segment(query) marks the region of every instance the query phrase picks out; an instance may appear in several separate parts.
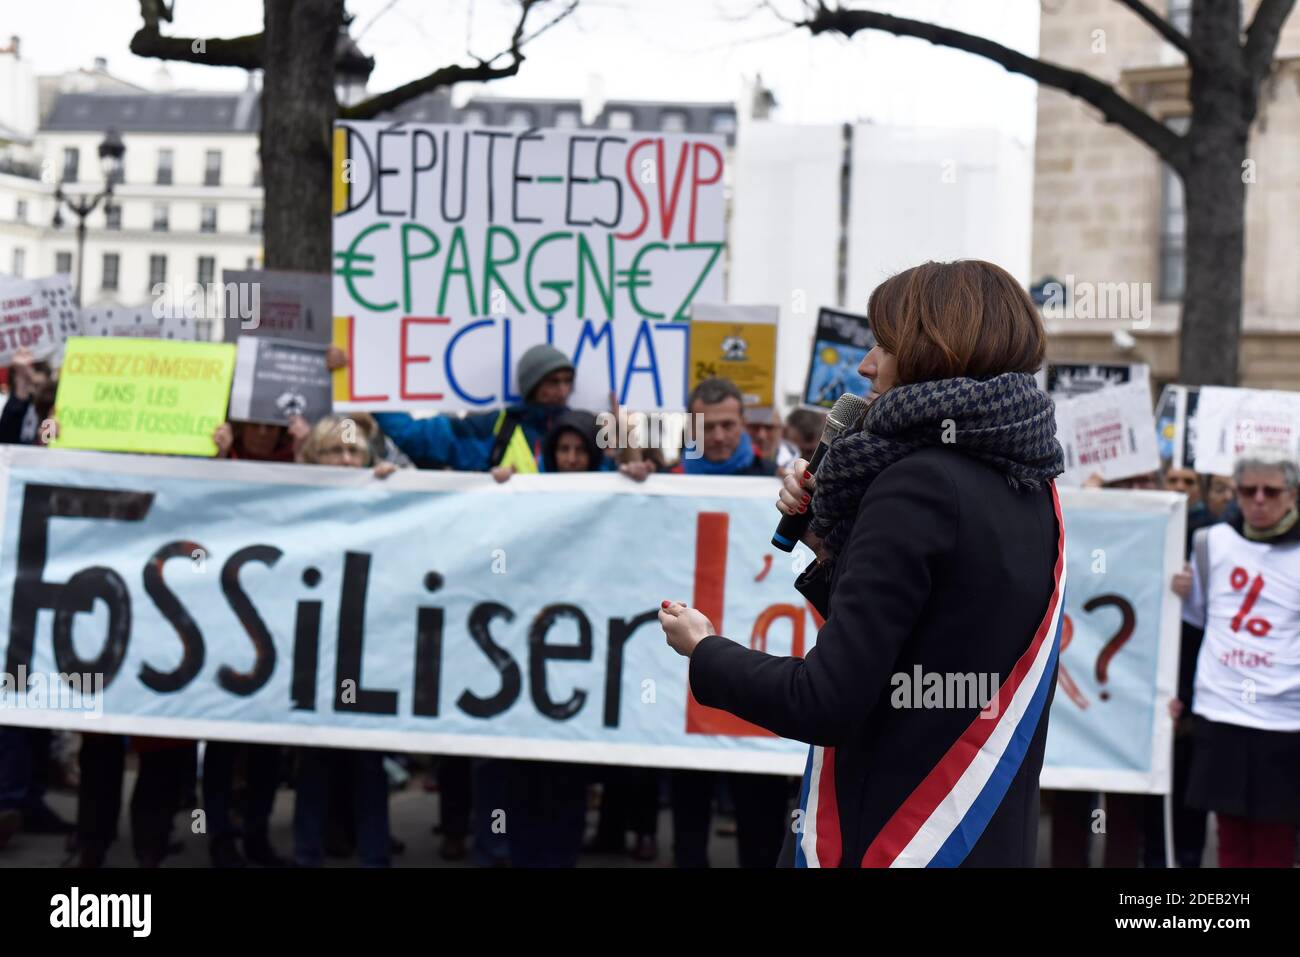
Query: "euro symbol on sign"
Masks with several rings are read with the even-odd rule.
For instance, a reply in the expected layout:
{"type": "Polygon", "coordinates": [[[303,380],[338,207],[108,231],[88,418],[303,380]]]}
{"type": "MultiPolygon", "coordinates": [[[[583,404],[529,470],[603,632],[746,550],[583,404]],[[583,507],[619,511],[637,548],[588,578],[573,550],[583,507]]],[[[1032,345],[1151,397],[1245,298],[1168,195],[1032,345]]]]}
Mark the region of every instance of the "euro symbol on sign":
{"type": "Polygon", "coordinates": [[[389,222],[380,222],[372,225],[358,233],[346,250],[337,251],[333,254],[338,263],[334,273],[342,277],[353,300],[368,309],[381,312],[396,308],[398,304],[396,300],[383,304],[370,303],[357,291],[355,284],[355,278],[372,278],[375,272],[367,265],[356,264],[373,264],[376,257],[372,254],[357,251],[366,238],[375,231],[389,229],[389,222]]]}

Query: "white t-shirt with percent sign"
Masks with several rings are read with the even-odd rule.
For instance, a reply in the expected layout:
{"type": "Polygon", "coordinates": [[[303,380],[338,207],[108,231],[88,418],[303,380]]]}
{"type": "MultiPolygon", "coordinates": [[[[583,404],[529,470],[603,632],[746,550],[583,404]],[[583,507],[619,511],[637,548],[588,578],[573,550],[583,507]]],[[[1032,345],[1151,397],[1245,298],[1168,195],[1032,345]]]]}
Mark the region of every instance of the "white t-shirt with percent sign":
{"type": "Polygon", "coordinates": [[[1205,630],[1196,666],[1193,712],[1211,720],[1266,730],[1300,731],[1300,542],[1275,545],[1247,540],[1225,522],[1208,529],[1208,603],[1203,593],[1194,555],[1191,593],[1184,605],[1183,620],[1205,630]]]}

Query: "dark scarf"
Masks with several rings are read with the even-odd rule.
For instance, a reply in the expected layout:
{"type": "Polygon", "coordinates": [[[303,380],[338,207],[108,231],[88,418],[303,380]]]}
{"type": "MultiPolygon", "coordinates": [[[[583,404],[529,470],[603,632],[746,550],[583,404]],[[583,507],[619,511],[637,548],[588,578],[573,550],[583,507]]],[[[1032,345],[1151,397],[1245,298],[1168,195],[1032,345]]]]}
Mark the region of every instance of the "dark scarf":
{"type": "Polygon", "coordinates": [[[833,443],[819,468],[810,531],[822,537],[829,552],[838,553],[852,528],[866,488],[883,469],[922,447],[949,445],[1000,470],[1013,488],[1040,488],[1064,470],[1063,450],[1057,440],[1053,402],[1028,373],[1008,373],[986,380],[955,378],[894,387],[873,401],[854,428],[833,443]]]}

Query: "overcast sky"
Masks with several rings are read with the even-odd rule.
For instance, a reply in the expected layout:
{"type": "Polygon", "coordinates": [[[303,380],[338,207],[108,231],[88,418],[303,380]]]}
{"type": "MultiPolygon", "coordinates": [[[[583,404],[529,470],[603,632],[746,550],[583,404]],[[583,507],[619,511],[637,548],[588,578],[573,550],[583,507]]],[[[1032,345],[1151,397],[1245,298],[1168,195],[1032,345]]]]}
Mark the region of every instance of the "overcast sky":
{"type": "MultiPolygon", "coordinates": [[[[489,85],[495,95],[583,98],[593,92],[605,98],[733,101],[740,95],[745,80],[759,73],[778,99],[780,120],[818,124],[868,119],[891,124],[998,128],[1028,143],[1034,128],[1035,85],[979,58],[872,31],[848,40],[836,36],[811,37],[762,10],[758,0],[581,0],[578,13],[537,40],[518,76],[489,85]]],[[[377,60],[370,87],[375,92],[405,82],[449,62],[464,61],[466,50],[485,57],[506,45],[513,25],[513,0],[347,0],[362,50],[377,60]]],[[[133,57],[127,46],[139,23],[138,0],[5,0],[4,32],[21,36],[24,56],[42,75],[90,65],[95,56],[107,57],[111,73],[153,87],[160,62],[133,57]]],[[[981,34],[1032,55],[1037,49],[1039,6],[1037,0],[914,0],[872,3],[871,8],[941,23],[981,34]]],[[[235,36],[261,29],[261,0],[176,0],[176,19],[164,32],[187,36],[235,36]]],[[[242,70],[170,62],[167,66],[176,87],[239,90],[247,81],[242,70]]],[[[798,12],[798,0],[774,0],[791,13],[798,12]]],[[[463,87],[456,94],[458,101],[485,88],[463,87]]]]}

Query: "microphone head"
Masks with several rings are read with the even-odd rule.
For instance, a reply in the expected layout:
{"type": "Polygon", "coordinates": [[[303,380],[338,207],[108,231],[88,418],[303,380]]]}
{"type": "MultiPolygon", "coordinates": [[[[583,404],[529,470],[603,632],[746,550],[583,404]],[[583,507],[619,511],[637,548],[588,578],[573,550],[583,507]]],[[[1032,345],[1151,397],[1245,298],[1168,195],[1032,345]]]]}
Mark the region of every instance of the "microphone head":
{"type": "Polygon", "coordinates": [[[853,424],[867,407],[868,403],[864,398],[850,393],[844,393],[838,399],[828,415],[823,433],[823,440],[828,444],[853,424]]]}

